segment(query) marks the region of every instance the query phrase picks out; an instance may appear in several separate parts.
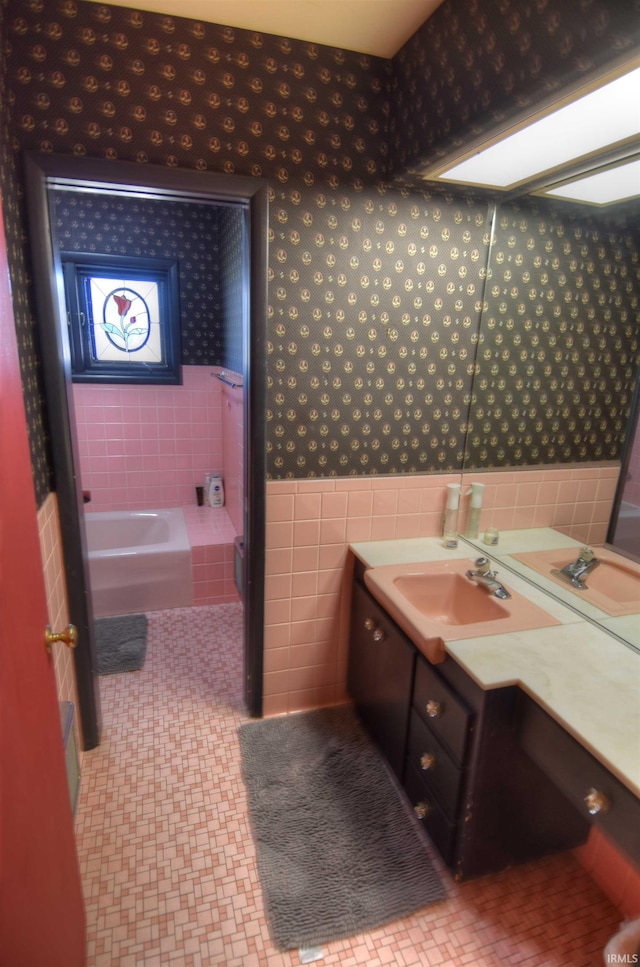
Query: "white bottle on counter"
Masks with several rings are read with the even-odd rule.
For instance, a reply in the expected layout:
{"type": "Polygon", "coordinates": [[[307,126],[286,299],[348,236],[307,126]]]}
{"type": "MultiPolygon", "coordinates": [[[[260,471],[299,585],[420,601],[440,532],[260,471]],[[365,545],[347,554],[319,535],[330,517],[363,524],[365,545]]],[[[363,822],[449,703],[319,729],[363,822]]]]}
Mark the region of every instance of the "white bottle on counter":
{"type": "Polygon", "coordinates": [[[447,500],[443,522],[443,546],[452,549],[458,547],[458,529],[457,525],[459,504],[461,485],[452,483],[447,485],[447,500]]]}
{"type": "Polygon", "coordinates": [[[224,492],[223,479],[221,473],[213,473],[211,476],[209,486],[209,503],[211,507],[220,507],[224,506],[224,492]]]}

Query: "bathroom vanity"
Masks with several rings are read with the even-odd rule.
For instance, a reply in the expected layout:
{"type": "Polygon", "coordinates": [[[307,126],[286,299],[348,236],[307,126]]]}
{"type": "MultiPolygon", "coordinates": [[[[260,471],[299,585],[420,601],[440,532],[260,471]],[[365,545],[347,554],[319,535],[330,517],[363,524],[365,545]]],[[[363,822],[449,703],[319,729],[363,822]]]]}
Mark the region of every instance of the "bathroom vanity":
{"type": "MultiPolygon", "coordinates": [[[[434,538],[420,541],[370,542],[351,546],[355,556],[348,678],[348,689],[361,718],[388,761],[429,836],[456,877],[461,879],[488,873],[556,851],[572,848],[586,841],[592,823],[597,823],[636,862],[640,861],[640,765],[637,759],[639,730],[633,706],[640,684],[640,656],[514,574],[501,573],[506,586],[548,611],[549,625],[529,630],[465,637],[462,629],[433,662],[434,653],[400,616],[403,628],[366,586],[366,570],[398,561],[429,561],[433,569],[451,557],[434,538]],[[589,689],[581,683],[596,676],[589,689]]],[[[474,548],[458,548],[454,555],[473,562],[474,548]]]]}

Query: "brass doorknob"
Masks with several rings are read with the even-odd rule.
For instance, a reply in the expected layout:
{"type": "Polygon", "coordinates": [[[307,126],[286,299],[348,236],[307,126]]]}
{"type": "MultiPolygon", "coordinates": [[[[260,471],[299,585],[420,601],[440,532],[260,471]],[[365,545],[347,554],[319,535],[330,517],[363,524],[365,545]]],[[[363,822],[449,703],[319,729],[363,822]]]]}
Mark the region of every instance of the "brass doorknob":
{"type": "Polygon", "coordinates": [[[68,624],[66,629],[62,632],[56,633],[52,632],[51,626],[47,625],[45,631],[45,646],[47,651],[51,653],[53,644],[57,642],[62,642],[70,648],[74,648],[77,646],[78,636],[77,628],[72,624],[68,624]]]}
{"type": "Polygon", "coordinates": [[[588,791],[584,798],[584,801],[588,811],[592,815],[597,815],[608,811],[610,804],[609,800],[605,793],[597,789],[592,787],[588,791]]]}

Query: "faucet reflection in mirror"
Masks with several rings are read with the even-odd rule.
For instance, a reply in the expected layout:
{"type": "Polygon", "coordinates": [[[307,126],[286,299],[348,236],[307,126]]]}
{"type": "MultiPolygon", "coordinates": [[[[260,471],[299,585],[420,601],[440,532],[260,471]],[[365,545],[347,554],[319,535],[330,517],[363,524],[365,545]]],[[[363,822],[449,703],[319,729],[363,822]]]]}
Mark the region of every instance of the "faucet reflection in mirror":
{"type": "Polygon", "coordinates": [[[586,577],[601,563],[591,548],[584,547],[580,552],[576,561],[566,565],[561,569],[552,569],[551,573],[556,576],[567,581],[575,588],[579,590],[585,590],[587,586],[585,582],[586,577]]]}

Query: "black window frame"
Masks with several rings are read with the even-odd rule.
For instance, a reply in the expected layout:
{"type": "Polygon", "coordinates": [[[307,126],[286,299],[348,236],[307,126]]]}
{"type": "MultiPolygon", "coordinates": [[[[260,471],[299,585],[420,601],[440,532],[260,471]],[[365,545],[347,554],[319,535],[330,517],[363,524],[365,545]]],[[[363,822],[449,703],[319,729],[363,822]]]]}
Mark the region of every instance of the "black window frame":
{"type": "Polygon", "coordinates": [[[61,252],[61,258],[69,331],[72,383],[98,383],[178,385],[182,383],[178,271],[177,260],[100,255],[72,252],[61,252]],[[162,361],[158,363],[142,362],[125,359],[121,363],[113,360],[97,360],[92,351],[91,327],[86,321],[92,318],[92,309],[88,292],[89,279],[96,276],[133,281],[144,280],[157,282],[161,317],[160,330],[162,361]]]}

